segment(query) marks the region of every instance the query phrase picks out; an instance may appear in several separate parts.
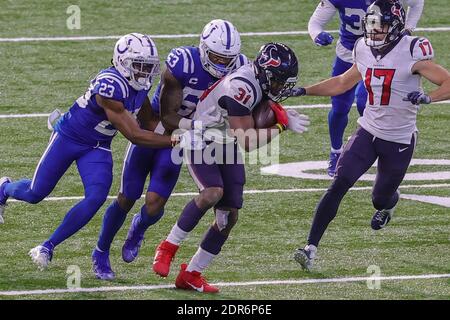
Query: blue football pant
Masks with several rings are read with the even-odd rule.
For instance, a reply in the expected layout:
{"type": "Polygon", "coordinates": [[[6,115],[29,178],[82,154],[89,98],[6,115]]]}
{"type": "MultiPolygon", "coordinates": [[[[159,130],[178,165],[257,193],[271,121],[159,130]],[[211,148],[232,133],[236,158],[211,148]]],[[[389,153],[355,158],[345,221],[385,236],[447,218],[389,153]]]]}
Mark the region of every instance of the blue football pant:
{"type": "Polygon", "coordinates": [[[112,180],[112,161],[111,150],[104,148],[94,148],[90,146],[82,145],[58,134],[54,133],[50,140],[49,144],[39,162],[32,180],[24,179],[7,185],[5,189],[5,193],[12,198],[30,203],[38,203],[51,193],[57,183],[73,162],[75,161],[84,187],[85,198],[72,207],[65,217],[62,223],[48,240],[55,246],[64,241],[79,230],[88,223],[105,201],[108,195],[112,180]]]}
{"type": "MultiPolygon", "coordinates": [[[[157,149],[142,147],[129,143],[126,153],[122,172],[120,192],[129,200],[137,200],[141,197],[147,177],[150,173],[150,181],[146,192],[153,192],[165,199],[169,198],[177,182],[181,168],[181,164],[174,164],[171,158],[172,148],[157,149]]],[[[124,223],[127,212],[119,206],[118,202],[114,201],[107,209],[104,216],[102,227],[97,245],[98,248],[103,251],[109,251],[113,239],[124,223]]],[[[146,210],[146,206],[144,204],[140,210],[141,220],[138,226],[143,231],[160,220],[164,213],[164,209],[155,215],[150,216],[146,210]]]]}
{"type": "MultiPolygon", "coordinates": [[[[362,115],[367,101],[367,93],[362,80],[355,87],[340,95],[331,97],[332,107],[328,115],[328,119],[330,139],[332,148],[337,150],[341,148],[343,143],[343,137],[345,129],[348,123],[348,114],[355,99],[355,95],[356,93],[357,108],[360,115],[362,115]]],[[[333,67],[332,76],[337,76],[344,73],[352,67],[352,64],[344,61],[336,57],[333,67]]]]}
{"type": "Polygon", "coordinates": [[[151,148],[141,147],[130,143],[126,152],[121,180],[120,192],[128,199],[132,200],[136,200],[141,197],[147,177],[150,173],[150,180],[147,191],[156,193],[165,199],[169,198],[177,182],[181,168],[181,164],[176,164],[172,161],[171,156],[172,148],[155,149],[151,148]]]}

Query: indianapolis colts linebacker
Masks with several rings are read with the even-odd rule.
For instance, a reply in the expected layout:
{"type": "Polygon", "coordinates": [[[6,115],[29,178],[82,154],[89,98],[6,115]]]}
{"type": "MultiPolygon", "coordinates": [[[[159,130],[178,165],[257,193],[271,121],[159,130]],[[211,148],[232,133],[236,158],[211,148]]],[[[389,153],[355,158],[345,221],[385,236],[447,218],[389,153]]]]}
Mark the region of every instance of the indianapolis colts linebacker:
{"type": "MultiPolygon", "coordinates": [[[[172,49],[166,60],[166,67],[161,76],[161,81],[152,99],[153,112],[160,113],[162,122],[157,127],[156,132],[171,132],[178,128],[188,130],[192,128],[208,127],[211,123],[216,123],[219,119],[215,117],[205,117],[200,121],[192,120],[199,99],[203,92],[220,78],[243,65],[248,63],[248,59],[240,53],[241,43],[239,32],[230,22],[219,19],[215,19],[206,24],[200,36],[200,46],[183,46],[172,49]]],[[[176,184],[180,172],[181,164],[173,161],[171,157],[171,148],[160,149],[144,148],[130,143],[125,157],[120,190],[116,200],[107,208],[104,218],[103,225],[96,248],[93,255],[94,272],[97,278],[108,280],[114,279],[115,275],[111,267],[109,259],[109,250],[114,237],[123,224],[127,214],[132,208],[136,200],[141,197],[145,182],[150,172],[150,181],[146,191],[145,203],[133,217],[127,238],[122,249],[122,257],[125,262],[133,262],[138,255],[144,236],[145,231],[152,225],[158,222],[164,214],[164,207],[176,184]]]]}
{"type": "Polygon", "coordinates": [[[40,269],[45,269],[52,259],[55,247],[78,231],[87,224],[106,200],[112,181],[112,169],[113,163],[110,146],[113,138],[119,130],[129,140],[136,144],[152,147],[171,147],[171,136],[165,136],[140,128],[136,116],[144,129],[151,123],[151,106],[148,96],[154,77],[158,75],[160,67],[156,45],[149,36],[137,33],[131,33],[120,38],[115,45],[112,62],[113,66],[99,72],[92,80],[86,93],[77,99],[70,109],[56,124],[49,144],[39,162],[32,179],[25,179],[14,182],[5,177],[0,180],[0,217],[3,214],[8,197],[34,204],[40,202],[49,194],[72,163],[76,162],[84,187],[85,198],[69,210],[63,221],[50,238],[30,251],[32,259],[40,269]]]}
{"type": "MultiPolygon", "coordinates": [[[[309,20],[308,29],[310,35],[315,44],[319,46],[325,46],[330,45],[333,41],[333,36],[329,33],[324,31],[324,27],[333,17],[339,11],[340,21],[339,39],[336,46],[336,57],[333,65],[332,76],[337,76],[346,72],[353,65],[352,52],[356,40],[363,36],[362,21],[367,9],[375,0],[322,0],[309,20]]],[[[332,178],[336,170],[336,165],[343,148],[343,135],[348,122],[348,114],[356,95],[358,113],[362,116],[367,100],[367,93],[361,80],[357,85],[346,92],[336,96],[331,97],[332,107],[328,115],[328,122],[331,147],[331,151],[329,156],[328,173],[332,178]]],[[[423,8],[424,0],[404,0],[405,5],[409,6],[407,14],[405,31],[409,34],[414,30],[420,18],[423,8]]]]}

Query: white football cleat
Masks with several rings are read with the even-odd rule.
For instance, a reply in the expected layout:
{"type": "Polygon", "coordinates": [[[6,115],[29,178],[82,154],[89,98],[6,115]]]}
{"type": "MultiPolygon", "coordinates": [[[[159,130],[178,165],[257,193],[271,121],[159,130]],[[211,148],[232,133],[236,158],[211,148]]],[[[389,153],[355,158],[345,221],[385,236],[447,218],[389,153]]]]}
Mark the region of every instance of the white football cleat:
{"type": "Polygon", "coordinates": [[[42,271],[46,269],[52,259],[53,253],[51,250],[41,245],[29,250],[29,254],[32,259],[32,260],[38,267],[38,269],[42,271]]]}

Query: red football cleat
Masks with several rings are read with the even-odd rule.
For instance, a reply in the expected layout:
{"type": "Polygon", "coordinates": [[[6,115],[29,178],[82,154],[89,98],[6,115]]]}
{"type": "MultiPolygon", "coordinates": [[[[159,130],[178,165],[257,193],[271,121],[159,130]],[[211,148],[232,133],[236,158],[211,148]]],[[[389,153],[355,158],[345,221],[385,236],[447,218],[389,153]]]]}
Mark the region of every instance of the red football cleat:
{"type": "Polygon", "coordinates": [[[215,293],[219,292],[219,288],[213,286],[207,283],[206,279],[202,277],[200,272],[194,271],[191,272],[187,271],[186,272],[187,264],[182,264],[180,272],[176,279],[175,286],[180,289],[191,290],[195,290],[199,292],[208,293],[215,293]]]}
{"type": "Polygon", "coordinates": [[[165,240],[164,240],[157,247],[154,259],[153,266],[153,271],[162,277],[167,277],[169,273],[170,269],[170,265],[179,247],[179,246],[171,243],[165,240]]]}

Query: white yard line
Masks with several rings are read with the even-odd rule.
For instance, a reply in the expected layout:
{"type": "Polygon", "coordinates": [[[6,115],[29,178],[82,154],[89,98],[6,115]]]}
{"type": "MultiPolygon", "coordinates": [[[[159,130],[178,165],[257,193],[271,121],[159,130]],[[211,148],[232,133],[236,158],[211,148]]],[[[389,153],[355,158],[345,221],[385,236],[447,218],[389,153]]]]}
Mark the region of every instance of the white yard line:
{"type": "MultiPolygon", "coordinates": [[[[331,283],[344,283],[370,281],[392,281],[440,279],[446,278],[450,278],[450,274],[427,274],[423,275],[407,275],[393,276],[371,277],[352,277],[336,278],[314,279],[290,280],[271,280],[257,281],[235,282],[220,282],[214,284],[220,287],[227,287],[273,285],[297,285],[308,284],[331,283]]],[[[103,292],[126,291],[148,291],[164,289],[174,289],[175,285],[148,285],[144,286],[122,286],[100,287],[85,288],[63,289],[28,290],[20,291],[0,291],[0,296],[13,296],[36,295],[62,294],[103,292]]]]}
{"type": "MultiPolygon", "coordinates": [[[[0,115],[0,119],[22,118],[37,118],[48,117],[50,113],[32,113],[28,114],[6,114],[0,115]]],[[[304,105],[289,105],[283,106],[287,109],[314,109],[331,108],[331,104],[306,104],[304,105]]],[[[450,100],[444,100],[446,101],[442,101],[431,104],[431,105],[423,106],[421,107],[429,108],[430,106],[442,104],[450,104],[450,100]]]]}
{"type": "MultiPolygon", "coordinates": [[[[249,190],[245,190],[244,193],[247,194],[276,193],[298,193],[323,192],[327,190],[327,188],[299,188],[297,189],[269,189],[249,190]]],[[[432,188],[450,188],[450,184],[424,184],[420,185],[406,185],[400,186],[400,189],[412,189],[423,188],[427,189],[432,188]]],[[[79,200],[84,199],[84,196],[65,196],[63,197],[47,197],[42,201],[56,201],[79,200]]],[[[184,192],[182,193],[173,193],[170,197],[189,196],[194,196],[198,195],[198,192],[184,192]]],[[[372,190],[372,186],[367,187],[354,187],[349,190],[351,191],[359,191],[372,190]]],[[[16,202],[22,202],[14,199],[9,199],[7,203],[16,202]]],[[[108,196],[109,199],[114,199],[117,197],[114,195],[112,196],[108,196]]],[[[141,198],[145,197],[144,193],[141,198]]]]}
{"type": "MultiPolygon", "coordinates": [[[[120,35],[111,35],[107,36],[73,36],[65,37],[67,36],[53,37],[26,37],[4,38],[0,38],[0,42],[31,42],[54,41],[83,41],[104,40],[117,39],[121,37],[120,35]]],[[[244,37],[249,36],[251,37],[256,36],[272,36],[295,35],[309,35],[308,31],[304,30],[298,31],[286,31],[264,32],[245,32],[240,35],[244,37]]],[[[195,38],[199,37],[199,34],[161,34],[159,35],[150,35],[151,38],[156,39],[167,39],[190,38],[195,38]]],[[[446,32],[450,31],[450,27],[431,27],[429,28],[418,28],[414,30],[417,32],[446,32]]],[[[328,30],[328,32],[334,33],[338,33],[338,30],[328,30]]]]}

